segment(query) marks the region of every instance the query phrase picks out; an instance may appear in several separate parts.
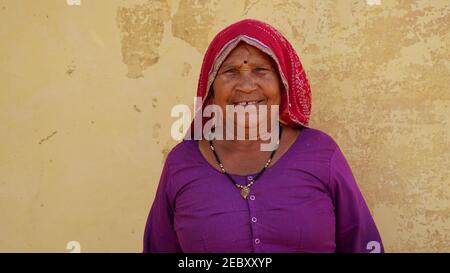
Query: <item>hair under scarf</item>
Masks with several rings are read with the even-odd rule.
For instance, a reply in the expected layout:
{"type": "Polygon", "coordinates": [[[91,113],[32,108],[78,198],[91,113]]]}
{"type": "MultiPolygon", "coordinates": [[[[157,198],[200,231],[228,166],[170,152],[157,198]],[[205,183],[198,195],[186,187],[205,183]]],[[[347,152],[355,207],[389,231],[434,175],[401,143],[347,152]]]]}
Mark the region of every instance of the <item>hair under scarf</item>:
{"type": "MultiPolygon", "coordinates": [[[[241,41],[257,48],[271,57],[277,65],[278,70],[284,88],[281,92],[280,114],[279,118],[281,122],[293,127],[308,126],[311,109],[311,95],[310,86],[305,72],[298,56],[295,50],[286,38],[277,30],[269,24],[253,19],[246,19],[237,22],[225,28],[216,35],[210,44],[205,54],[203,61],[198,83],[197,96],[202,99],[202,112],[206,105],[205,102],[217,73],[222,63],[228,55],[241,41]]],[[[193,123],[190,128],[193,129],[193,123]]]]}

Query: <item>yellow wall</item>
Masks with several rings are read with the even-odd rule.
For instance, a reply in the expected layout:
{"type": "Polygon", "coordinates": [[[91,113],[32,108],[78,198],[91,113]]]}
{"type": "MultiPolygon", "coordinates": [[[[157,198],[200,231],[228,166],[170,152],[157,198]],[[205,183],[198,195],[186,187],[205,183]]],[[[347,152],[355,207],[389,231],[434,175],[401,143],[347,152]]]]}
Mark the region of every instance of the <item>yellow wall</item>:
{"type": "Polygon", "coordinates": [[[70,241],[80,241],[82,252],[140,251],[144,225],[166,154],[176,142],[170,138],[170,108],[177,103],[192,105],[202,58],[209,41],[223,27],[241,18],[255,18],[267,21],[280,29],[297,49],[311,82],[313,94],[312,127],[319,128],[334,137],[346,155],[382,234],[387,251],[450,251],[450,81],[449,48],[450,2],[446,0],[397,1],[381,0],[381,5],[368,5],[366,0],[346,1],[248,1],[136,0],[119,1],[105,0],[81,0],[81,6],[69,6],[65,0],[0,0],[0,251],[68,252],[65,245],[70,241]]]}

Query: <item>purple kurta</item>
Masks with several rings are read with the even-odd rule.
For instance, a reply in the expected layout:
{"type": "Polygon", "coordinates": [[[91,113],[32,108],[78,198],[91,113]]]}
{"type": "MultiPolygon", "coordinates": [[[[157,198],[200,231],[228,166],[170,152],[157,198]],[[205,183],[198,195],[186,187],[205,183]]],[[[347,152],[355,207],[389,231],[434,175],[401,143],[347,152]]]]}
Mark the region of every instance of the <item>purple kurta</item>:
{"type": "MultiPolygon", "coordinates": [[[[247,199],[243,199],[238,189],[228,179],[225,175],[211,166],[202,155],[195,140],[184,140],[173,148],[169,154],[164,166],[155,198],[146,225],[144,237],[144,252],[295,252],[371,252],[384,251],[380,236],[372,217],[344,156],[337,144],[330,136],[316,129],[303,128],[295,142],[283,156],[267,169],[251,188],[250,194],[247,199]]],[[[232,175],[236,182],[245,185],[252,176],[232,175]]]]}

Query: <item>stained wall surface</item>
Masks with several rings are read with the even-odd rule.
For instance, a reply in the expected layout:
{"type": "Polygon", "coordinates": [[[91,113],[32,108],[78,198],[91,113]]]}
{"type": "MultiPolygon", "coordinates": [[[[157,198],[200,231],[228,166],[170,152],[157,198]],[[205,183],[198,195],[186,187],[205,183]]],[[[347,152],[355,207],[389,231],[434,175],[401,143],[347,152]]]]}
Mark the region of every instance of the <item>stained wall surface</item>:
{"type": "Polygon", "coordinates": [[[312,127],[325,131],[337,141],[347,157],[382,235],[386,252],[450,252],[450,34],[450,2],[446,0],[397,1],[393,0],[291,1],[237,0],[221,1],[167,0],[80,0],[48,0],[44,1],[0,0],[0,252],[65,252],[68,241],[79,241],[82,252],[141,252],[145,220],[154,195],[165,156],[177,142],[170,137],[170,127],[174,121],[169,112],[175,104],[192,105],[202,58],[208,44],[217,32],[231,23],[244,18],[262,19],[278,28],[291,42],[299,54],[311,83],[313,95],[312,127]]]}

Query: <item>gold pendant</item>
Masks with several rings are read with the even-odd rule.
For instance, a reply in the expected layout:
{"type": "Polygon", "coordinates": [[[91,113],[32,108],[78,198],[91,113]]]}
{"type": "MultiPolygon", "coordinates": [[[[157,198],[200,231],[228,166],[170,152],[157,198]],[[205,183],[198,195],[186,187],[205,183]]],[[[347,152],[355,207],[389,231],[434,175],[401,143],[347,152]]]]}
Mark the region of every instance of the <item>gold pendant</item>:
{"type": "Polygon", "coordinates": [[[242,188],[241,189],[240,193],[243,198],[246,199],[248,196],[250,192],[250,188],[246,186],[245,186],[242,188]]]}

